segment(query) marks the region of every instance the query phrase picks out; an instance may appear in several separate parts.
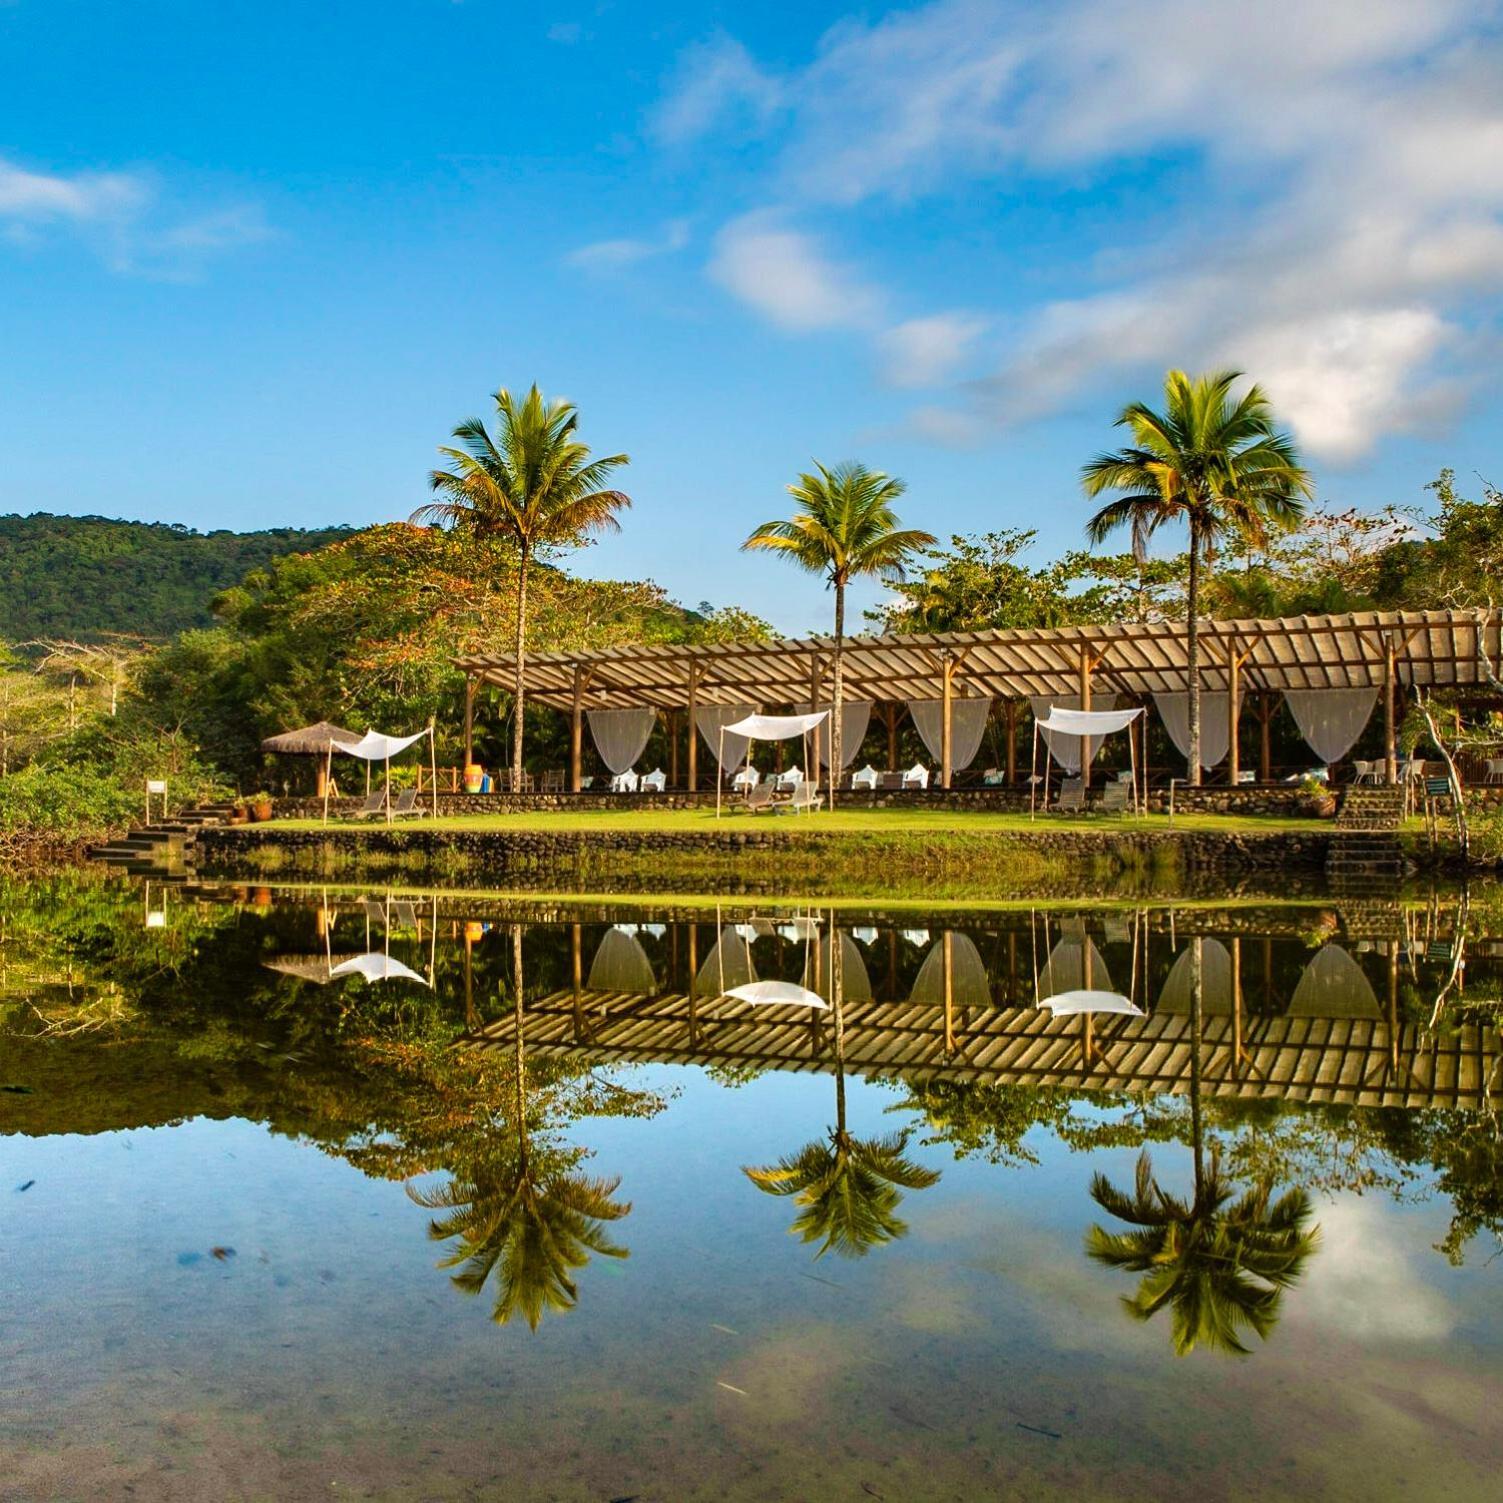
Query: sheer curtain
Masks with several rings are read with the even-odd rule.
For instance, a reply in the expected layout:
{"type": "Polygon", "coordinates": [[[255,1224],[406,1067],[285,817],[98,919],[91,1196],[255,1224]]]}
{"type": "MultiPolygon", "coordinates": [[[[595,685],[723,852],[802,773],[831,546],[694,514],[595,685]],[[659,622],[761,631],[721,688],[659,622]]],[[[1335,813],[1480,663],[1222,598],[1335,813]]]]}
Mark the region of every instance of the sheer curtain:
{"type": "MultiPolygon", "coordinates": [[[[1230,744],[1228,691],[1201,691],[1201,738],[1200,759],[1202,768],[1213,768],[1227,756],[1230,744]]],[[[1161,720],[1171,740],[1182,756],[1188,759],[1190,747],[1188,691],[1164,692],[1153,696],[1161,720]]]]}
{"type": "Polygon", "coordinates": [[[1366,727],[1380,692],[1376,688],[1285,691],[1285,699],[1304,739],[1320,759],[1327,764],[1338,761],[1347,753],[1366,727]]]}
{"type": "Polygon", "coordinates": [[[757,711],[756,704],[737,704],[700,707],[696,711],[696,724],[701,735],[726,771],[738,769],[745,758],[748,745],[748,737],[726,734],[722,752],[720,727],[743,720],[757,711]]]}
{"type": "Polygon", "coordinates": [[[602,759],[613,774],[620,774],[631,769],[644,750],[656,722],[656,711],[650,708],[592,709],[587,712],[591,733],[602,759]]]}
{"type": "MultiPolygon", "coordinates": [[[[992,705],[990,698],[954,697],[951,702],[951,766],[953,771],[963,770],[973,762],[979,752],[992,705]]],[[[942,759],[943,700],[910,700],[908,706],[913,722],[924,744],[937,763],[942,759]]]]}
{"type": "MultiPolygon", "coordinates": [[[[1103,737],[1082,738],[1078,736],[1042,730],[1041,735],[1058,766],[1070,775],[1079,775],[1081,768],[1081,740],[1086,739],[1089,743],[1088,761],[1093,762],[1105,741],[1103,737]]],[[[1079,711],[1082,707],[1079,695],[1056,696],[1035,696],[1029,701],[1035,720],[1046,719],[1051,706],[1079,711]]],[[[1093,696],[1091,709],[1114,710],[1118,704],[1118,696],[1093,696]]]]}
{"type": "MultiPolygon", "coordinates": [[[[842,703],[842,770],[854,761],[867,734],[872,708],[872,701],[854,701],[847,699],[842,703]]],[[[821,763],[828,767],[832,755],[831,734],[827,727],[821,727],[819,738],[821,763]]],[[[800,713],[808,712],[812,709],[807,701],[794,702],[793,708],[800,713]]],[[[815,711],[824,710],[830,712],[833,720],[833,707],[828,701],[811,707],[815,711]]]]}

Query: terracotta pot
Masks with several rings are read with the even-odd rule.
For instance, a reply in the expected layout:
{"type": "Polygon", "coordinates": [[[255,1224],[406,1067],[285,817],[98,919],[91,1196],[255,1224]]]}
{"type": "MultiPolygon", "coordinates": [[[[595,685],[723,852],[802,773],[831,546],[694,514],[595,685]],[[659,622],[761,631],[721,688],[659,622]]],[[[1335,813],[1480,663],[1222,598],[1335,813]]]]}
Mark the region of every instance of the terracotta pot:
{"type": "Polygon", "coordinates": [[[1308,812],[1315,817],[1322,818],[1333,818],[1337,811],[1337,800],[1332,794],[1314,795],[1307,798],[1306,805],[1308,812]]]}
{"type": "Polygon", "coordinates": [[[253,821],[260,822],[266,822],[272,818],[273,808],[271,799],[258,801],[250,806],[250,816],[253,821]]]}

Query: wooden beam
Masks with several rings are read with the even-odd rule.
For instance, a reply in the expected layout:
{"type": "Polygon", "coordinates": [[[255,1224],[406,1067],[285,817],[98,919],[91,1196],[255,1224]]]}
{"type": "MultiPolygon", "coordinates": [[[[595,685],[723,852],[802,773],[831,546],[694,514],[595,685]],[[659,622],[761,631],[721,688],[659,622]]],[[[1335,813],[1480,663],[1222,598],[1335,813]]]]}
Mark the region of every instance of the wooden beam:
{"type": "Polygon", "coordinates": [[[1277,696],[1265,690],[1259,701],[1260,731],[1259,764],[1259,780],[1265,784],[1271,780],[1271,720],[1277,705],[1277,696]]]}
{"type": "MultiPolygon", "coordinates": [[[[1088,648],[1083,644],[1079,650],[1078,669],[1078,694],[1081,710],[1089,712],[1091,705],[1092,671],[1095,664],[1088,648]]],[[[1083,735],[1080,739],[1080,767],[1083,790],[1089,790],[1090,784],[1091,738],[1083,735]]]]}
{"type": "Polygon", "coordinates": [[[1017,701],[1009,698],[1006,702],[1005,716],[1006,724],[1006,781],[1010,787],[1016,780],[1016,757],[1017,701]]]}
{"type": "Polygon", "coordinates": [[[697,715],[700,666],[697,661],[690,661],[688,673],[688,693],[687,708],[688,730],[687,765],[687,787],[690,792],[697,791],[697,715]]]}
{"type": "Polygon", "coordinates": [[[570,730],[570,791],[577,794],[581,791],[582,775],[582,746],[583,698],[588,682],[588,671],[582,663],[575,668],[571,709],[570,730]]]}
{"type": "Polygon", "coordinates": [[[1228,751],[1228,783],[1235,788],[1240,780],[1239,730],[1240,712],[1240,689],[1239,676],[1245,653],[1239,654],[1236,644],[1228,648],[1227,662],[1228,680],[1228,702],[1227,706],[1229,742],[1228,751]]]}
{"type": "Polygon", "coordinates": [[[1384,672],[1382,692],[1384,715],[1384,750],[1385,782],[1389,785],[1396,785],[1398,776],[1397,765],[1395,694],[1396,664],[1396,651],[1392,633],[1384,633],[1384,672]]]}
{"type": "Polygon", "coordinates": [[[951,787],[952,775],[952,709],[953,687],[952,680],[953,662],[947,657],[943,663],[941,707],[942,713],[941,736],[941,787],[947,790],[951,787]]]}
{"type": "Polygon", "coordinates": [[[886,771],[895,771],[897,767],[897,727],[901,712],[901,707],[898,701],[888,701],[885,707],[888,758],[886,771]]]}

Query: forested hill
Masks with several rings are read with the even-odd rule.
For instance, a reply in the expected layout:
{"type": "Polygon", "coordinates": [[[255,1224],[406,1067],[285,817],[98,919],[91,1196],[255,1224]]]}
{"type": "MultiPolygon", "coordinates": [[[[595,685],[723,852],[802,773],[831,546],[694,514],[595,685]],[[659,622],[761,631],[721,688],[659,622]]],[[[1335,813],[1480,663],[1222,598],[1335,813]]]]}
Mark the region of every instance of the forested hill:
{"type": "Polygon", "coordinates": [[[28,516],[0,515],[0,641],[20,641],[40,637],[82,638],[117,632],[162,639],[186,628],[210,624],[211,597],[275,557],[318,548],[349,534],[346,528],[307,530],[283,528],[241,533],[224,530],[202,533],[173,525],[35,513],[28,516]]]}

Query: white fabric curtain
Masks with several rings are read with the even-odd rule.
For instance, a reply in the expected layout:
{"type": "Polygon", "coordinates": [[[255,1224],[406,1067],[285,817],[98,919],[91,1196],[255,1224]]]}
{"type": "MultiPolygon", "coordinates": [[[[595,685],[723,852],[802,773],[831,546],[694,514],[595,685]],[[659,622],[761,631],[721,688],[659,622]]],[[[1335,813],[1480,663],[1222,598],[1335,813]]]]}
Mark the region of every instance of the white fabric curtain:
{"type": "MultiPolygon", "coordinates": [[[[1083,737],[1042,729],[1041,735],[1056,763],[1068,774],[1077,775],[1081,769],[1081,743],[1084,738],[1089,746],[1088,762],[1093,762],[1104,743],[1105,737],[1083,737]]],[[[1036,696],[1029,701],[1035,720],[1049,719],[1051,708],[1070,711],[1081,711],[1080,696],[1036,696]]],[[[1092,710],[1113,711],[1117,705],[1117,695],[1092,697],[1092,710]]]]}
{"type": "Polygon", "coordinates": [[[722,751],[720,732],[721,727],[739,722],[756,713],[756,706],[749,704],[703,706],[696,710],[696,722],[699,732],[714,755],[720,758],[722,767],[727,770],[737,769],[745,759],[749,737],[729,733],[725,735],[722,751]]]}
{"type": "Polygon", "coordinates": [[[1051,996],[1080,990],[1095,991],[1111,990],[1113,984],[1104,958],[1082,927],[1076,933],[1066,932],[1054,946],[1038,979],[1037,1000],[1041,1005],[1051,996]]]}
{"type": "MultiPolygon", "coordinates": [[[[842,730],[842,771],[854,761],[866,736],[871,716],[872,702],[844,700],[842,706],[841,724],[842,730]]],[[[831,733],[825,729],[819,737],[821,763],[828,767],[832,756],[831,733]]],[[[812,707],[815,711],[829,714],[833,722],[833,706],[827,703],[812,707]]],[[[794,707],[802,712],[810,709],[808,702],[799,702],[794,707]]]]}
{"type": "Polygon", "coordinates": [[[656,711],[650,708],[592,710],[587,711],[592,736],[602,759],[613,774],[623,773],[631,769],[644,750],[656,722],[656,711]]]}
{"type": "Polygon", "coordinates": [[[749,940],[737,931],[736,926],[726,925],[721,930],[717,941],[702,964],[692,983],[692,996],[719,996],[735,988],[757,982],[757,978],[751,956],[749,940]]]}
{"type": "MultiPolygon", "coordinates": [[[[1229,698],[1227,691],[1201,691],[1201,740],[1200,759],[1202,768],[1212,768],[1225,759],[1230,747],[1229,698]]],[[[1154,694],[1155,706],[1171,740],[1182,756],[1188,758],[1190,748],[1188,691],[1154,694]]]]}
{"type": "MultiPolygon", "coordinates": [[[[962,770],[972,763],[979,752],[992,705],[991,698],[953,697],[951,703],[951,766],[954,771],[962,770]]],[[[943,700],[913,700],[908,702],[909,711],[916,729],[932,757],[938,762],[942,757],[943,700]]]]}
{"type": "Polygon", "coordinates": [[[948,965],[949,979],[948,996],[955,1007],[984,1009],[991,1005],[991,991],[985,965],[975,944],[968,936],[957,931],[950,931],[935,942],[916,977],[910,996],[912,1004],[943,1007],[946,996],[946,970],[948,965]],[[947,961],[946,948],[947,938],[949,952],[947,961]]]}
{"type": "Polygon", "coordinates": [[[1288,1007],[1288,1017],[1354,1018],[1381,1019],[1383,1015],[1372,985],[1356,960],[1340,945],[1326,944],[1311,960],[1302,974],[1288,1007]]]}
{"type": "Polygon", "coordinates": [[[621,992],[651,994],[656,990],[656,982],[649,959],[636,937],[616,926],[607,931],[594,957],[586,984],[590,991],[621,992]]]}
{"type": "MultiPolygon", "coordinates": [[[[1204,1016],[1227,1016],[1234,1012],[1233,969],[1231,953],[1222,942],[1213,938],[1203,938],[1201,942],[1202,1008],[1204,1016]]],[[[1169,973],[1159,997],[1158,1011],[1179,1015],[1190,1015],[1193,1007],[1193,939],[1179,955],[1169,973]]]]}
{"type": "MultiPolygon", "coordinates": [[[[843,1003],[873,1001],[873,990],[863,956],[852,938],[846,934],[840,934],[843,969],[843,1003]]],[[[815,952],[806,957],[803,985],[814,990],[827,1001],[833,1001],[832,941],[826,936],[815,952]]]]}
{"type": "Polygon", "coordinates": [[[1377,688],[1285,691],[1285,699],[1304,739],[1326,765],[1338,761],[1347,753],[1363,731],[1373,711],[1379,692],[1377,688]]]}

